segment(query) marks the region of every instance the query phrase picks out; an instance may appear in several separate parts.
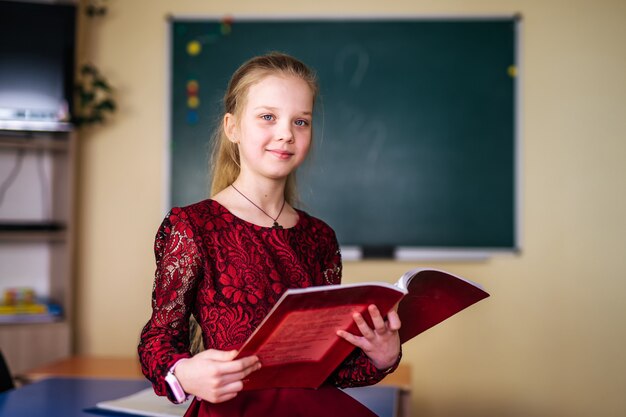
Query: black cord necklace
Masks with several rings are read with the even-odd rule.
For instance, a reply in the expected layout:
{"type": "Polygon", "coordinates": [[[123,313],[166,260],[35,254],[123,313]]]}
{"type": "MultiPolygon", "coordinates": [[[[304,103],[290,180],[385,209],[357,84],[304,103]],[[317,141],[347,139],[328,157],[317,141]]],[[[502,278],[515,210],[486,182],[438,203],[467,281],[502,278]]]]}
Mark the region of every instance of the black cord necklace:
{"type": "Polygon", "coordinates": [[[286,200],[284,199],[280,210],[278,214],[275,218],[271,216],[264,210],[256,204],[250,199],[235,187],[234,184],[231,184],[231,187],[236,191],[243,197],[268,217],[273,220],[273,224],[272,228],[275,229],[283,229],[283,228],[277,221],[280,216],[281,215],[286,202],[286,200]]]}

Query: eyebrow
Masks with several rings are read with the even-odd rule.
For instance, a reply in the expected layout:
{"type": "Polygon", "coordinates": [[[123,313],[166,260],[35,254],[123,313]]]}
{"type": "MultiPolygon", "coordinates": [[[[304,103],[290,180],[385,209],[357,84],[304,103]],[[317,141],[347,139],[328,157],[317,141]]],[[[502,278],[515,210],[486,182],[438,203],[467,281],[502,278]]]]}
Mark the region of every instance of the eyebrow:
{"type": "MultiPolygon", "coordinates": [[[[258,106],[253,109],[253,110],[257,111],[258,110],[263,110],[278,111],[279,109],[279,108],[271,106],[258,106]]],[[[303,111],[299,113],[303,115],[312,115],[312,112],[308,111],[303,111]]]]}

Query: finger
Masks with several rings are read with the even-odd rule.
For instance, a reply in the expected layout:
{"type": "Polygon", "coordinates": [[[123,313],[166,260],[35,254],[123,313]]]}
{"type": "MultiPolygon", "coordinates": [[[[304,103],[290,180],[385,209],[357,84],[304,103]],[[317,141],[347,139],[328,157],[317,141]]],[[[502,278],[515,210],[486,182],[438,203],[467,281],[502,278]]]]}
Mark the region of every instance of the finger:
{"type": "Polygon", "coordinates": [[[228,381],[231,382],[229,381],[241,380],[247,376],[251,373],[256,371],[260,369],[262,365],[260,362],[257,362],[253,364],[244,368],[240,371],[237,371],[229,373],[224,375],[224,377],[228,377],[228,381]]]}
{"type": "Polygon", "coordinates": [[[237,393],[232,393],[224,395],[218,397],[214,400],[213,401],[209,400],[207,401],[214,403],[218,403],[225,402],[234,398],[239,394],[237,393]]]}
{"type": "Polygon", "coordinates": [[[374,333],[360,313],[356,313],[352,316],[356,324],[362,335],[366,338],[370,339],[374,337],[374,333]]]}
{"type": "Polygon", "coordinates": [[[204,359],[209,359],[215,361],[221,361],[225,362],[227,361],[231,361],[235,358],[237,354],[237,350],[224,351],[213,349],[208,349],[204,351],[197,354],[196,356],[201,357],[204,359]]]}
{"type": "Polygon", "coordinates": [[[388,318],[388,328],[393,331],[398,331],[401,327],[401,321],[399,317],[399,316],[395,310],[392,310],[388,315],[387,320],[388,318]]]}
{"type": "Polygon", "coordinates": [[[221,374],[227,374],[243,372],[247,375],[251,372],[259,368],[261,364],[257,356],[251,356],[232,361],[227,362],[223,362],[216,364],[216,366],[221,374]]]}
{"type": "Polygon", "coordinates": [[[228,396],[234,394],[235,395],[243,389],[243,382],[240,380],[225,384],[218,388],[214,390],[214,395],[219,398],[219,397],[228,396]]]}
{"type": "Polygon", "coordinates": [[[369,305],[368,310],[374,327],[374,331],[379,334],[383,334],[387,331],[387,327],[385,321],[376,305],[369,305]]]}
{"type": "Polygon", "coordinates": [[[219,385],[226,385],[237,381],[241,381],[247,376],[251,373],[256,371],[261,368],[261,364],[259,363],[254,366],[249,367],[244,370],[240,372],[230,373],[221,375],[219,381],[219,385]]]}
{"type": "Polygon", "coordinates": [[[348,332],[342,330],[338,330],[336,334],[343,339],[357,347],[361,348],[363,347],[363,343],[361,341],[362,339],[348,332]]]}
{"type": "Polygon", "coordinates": [[[208,392],[201,396],[201,398],[212,403],[218,403],[227,401],[237,396],[241,389],[237,390],[236,387],[232,389],[225,390],[227,389],[223,389],[213,390],[208,392]]]}

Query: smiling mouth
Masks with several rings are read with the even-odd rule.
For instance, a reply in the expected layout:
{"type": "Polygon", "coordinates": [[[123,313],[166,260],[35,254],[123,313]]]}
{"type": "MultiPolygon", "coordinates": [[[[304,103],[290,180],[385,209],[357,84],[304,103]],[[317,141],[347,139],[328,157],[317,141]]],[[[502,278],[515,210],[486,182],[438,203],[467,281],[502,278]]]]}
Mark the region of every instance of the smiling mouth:
{"type": "Polygon", "coordinates": [[[276,150],[268,149],[268,151],[276,156],[281,159],[286,159],[294,155],[292,152],[290,152],[282,150],[276,150]]]}

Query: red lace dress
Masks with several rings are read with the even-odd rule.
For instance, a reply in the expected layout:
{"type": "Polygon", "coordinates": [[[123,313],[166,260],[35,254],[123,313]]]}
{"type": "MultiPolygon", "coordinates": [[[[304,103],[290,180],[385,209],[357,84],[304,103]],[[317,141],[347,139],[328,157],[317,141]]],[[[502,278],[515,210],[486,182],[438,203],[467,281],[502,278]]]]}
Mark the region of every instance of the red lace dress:
{"type": "MultiPolygon", "coordinates": [[[[299,210],[299,221],[293,228],[275,229],[256,226],[233,215],[216,201],[206,200],[188,207],[172,209],[158,230],[155,243],[156,271],[152,299],[152,315],[142,332],[138,350],[143,372],[152,383],[156,394],[171,397],[164,380],[167,370],[179,359],[189,357],[189,318],[192,313],[202,328],[204,347],[222,350],[236,349],[241,346],[287,288],[339,284],[341,276],[341,259],[335,234],[327,224],[299,210]]],[[[356,349],[335,372],[324,387],[316,390],[302,389],[273,389],[241,392],[234,399],[218,404],[194,400],[188,411],[187,416],[319,416],[372,416],[372,412],[333,386],[344,387],[370,385],[382,379],[386,374],[376,368],[360,350],[356,349]]]]}

